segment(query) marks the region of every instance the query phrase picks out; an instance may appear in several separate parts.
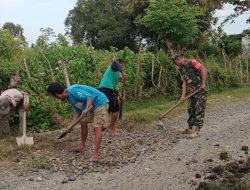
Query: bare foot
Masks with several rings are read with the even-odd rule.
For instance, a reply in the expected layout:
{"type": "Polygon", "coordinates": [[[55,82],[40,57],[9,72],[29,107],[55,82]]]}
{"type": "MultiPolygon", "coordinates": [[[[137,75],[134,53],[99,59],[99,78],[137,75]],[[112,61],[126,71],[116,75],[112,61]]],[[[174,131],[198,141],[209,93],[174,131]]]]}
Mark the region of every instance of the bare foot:
{"type": "Polygon", "coordinates": [[[122,131],[122,129],[114,128],[111,129],[110,127],[109,132],[109,133],[113,134],[118,133],[122,131]]]}
{"type": "Polygon", "coordinates": [[[87,149],[86,145],[80,144],[80,149],[78,150],[82,153],[85,153],[87,149]]]}

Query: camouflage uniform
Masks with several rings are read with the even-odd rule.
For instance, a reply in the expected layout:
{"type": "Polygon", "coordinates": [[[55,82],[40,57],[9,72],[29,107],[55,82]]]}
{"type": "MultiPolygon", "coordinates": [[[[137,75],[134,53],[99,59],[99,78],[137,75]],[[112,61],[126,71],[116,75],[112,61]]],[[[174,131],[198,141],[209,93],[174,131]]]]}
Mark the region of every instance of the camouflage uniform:
{"type": "MultiPolygon", "coordinates": [[[[203,91],[198,93],[189,99],[188,112],[189,116],[188,123],[189,127],[193,127],[194,126],[202,128],[204,121],[204,117],[206,105],[207,97],[207,91],[206,89],[203,91]]],[[[201,66],[202,66],[200,63],[195,60],[189,60],[185,61],[184,65],[180,66],[179,70],[182,77],[182,80],[184,80],[187,82],[188,90],[191,93],[198,89],[199,89],[200,86],[202,81],[202,73],[194,66],[195,64],[201,66]]]]}

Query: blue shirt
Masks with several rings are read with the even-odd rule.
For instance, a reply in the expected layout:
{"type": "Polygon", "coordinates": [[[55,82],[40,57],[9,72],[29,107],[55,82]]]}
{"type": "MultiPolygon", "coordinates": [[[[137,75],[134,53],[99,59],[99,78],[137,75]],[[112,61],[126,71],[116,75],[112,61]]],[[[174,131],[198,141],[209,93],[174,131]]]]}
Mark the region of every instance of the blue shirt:
{"type": "Polygon", "coordinates": [[[82,85],[76,84],[71,86],[67,89],[68,95],[69,95],[67,99],[69,103],[73,108],[75,112],[80,113],[84,110],[87,104],[87,102],[90,98],[92,100],[94,109],[96,109],[105,105],[109,102],[107,98],[103,93],[96,89],[92,87],[84,85],[82,85]]]}

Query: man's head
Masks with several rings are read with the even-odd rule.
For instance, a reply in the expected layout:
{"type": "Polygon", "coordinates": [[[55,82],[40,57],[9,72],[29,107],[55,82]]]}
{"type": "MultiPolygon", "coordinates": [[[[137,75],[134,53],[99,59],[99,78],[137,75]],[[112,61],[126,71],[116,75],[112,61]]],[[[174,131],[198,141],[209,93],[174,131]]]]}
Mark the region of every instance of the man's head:
{"type": "Polygon", "coordinates": [[[9,113],[10,113],[11,107],[11,105],[7,97],[5,96],[1,97],[0,98],[0,113],[1,115],[5,115],[9,113]]]}
{"type": "Polygon", "coordinates": [[[50,93],[58,99],[63,101],[66,100],[66,99],[68,96],[67,90],[66,90],[65,86],[59,83],[53,83],[51,84],[50,84],[47,90],[50,93]]]}
{"type": "Polygon", "coordinates": [[[180,54],[175,54],[172,58],[173,63],[178,66],[180,66],[184,64],[185,60],[185,58],[180,54]]]}
{"type": "Polygon", "coordinates": [[[125,63],[126,62],[122,59],[118,59],[117,62],[121,65],[119,66],[124,67],[125,63]]]}

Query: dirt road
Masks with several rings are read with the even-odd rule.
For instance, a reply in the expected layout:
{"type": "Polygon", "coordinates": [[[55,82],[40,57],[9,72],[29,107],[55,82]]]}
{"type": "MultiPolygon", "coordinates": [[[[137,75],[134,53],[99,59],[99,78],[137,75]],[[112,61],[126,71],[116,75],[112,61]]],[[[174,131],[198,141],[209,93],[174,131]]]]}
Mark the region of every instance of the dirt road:
{"type": "MultiPolygon", "coordinates": [[[[52,172],[47,170],[35,170],[20,174],[20,171],[1,169],[0,175],[0,189],[10,189],[27,190],[46,189],[57,190],[61,189],[66,190],[94,189],[99,190],[122,189],[141,190],[139,189],[150,190],[188,190],[195,189],[196,184],[203,179],[205,170],[210,166],[214,166],[220,164],[219,153],[225,150],[229,152],[233,159],[246,158],[246,154],[241,149],[242,145],[250,146],[250,101],[207,112],[206,117],[206,122],[205,126],[202,130],[202,135],[200,138],[193,140],[182,138],[178,140],[167,138],[162,140],[166,142],[166,147],[155,151],[146,153],[137,157],[136,161],[125,163],[123,167],[118,167],[107,171],[87,173],[80,175],[63,184],[62,182],[65,177],[65,173],[60,171],[56,172],[52,172]],[[202,175],[202,179],[196,179],[195,176],[198,173],[202,175]]],[[[186,125],[185,116],[181,116],[170,121],[166,121],[166,125],[178,129],[186,125]]],[[[145,135],[154,136],[154,131],[160,132],[156,128],[145,135]]]]}

